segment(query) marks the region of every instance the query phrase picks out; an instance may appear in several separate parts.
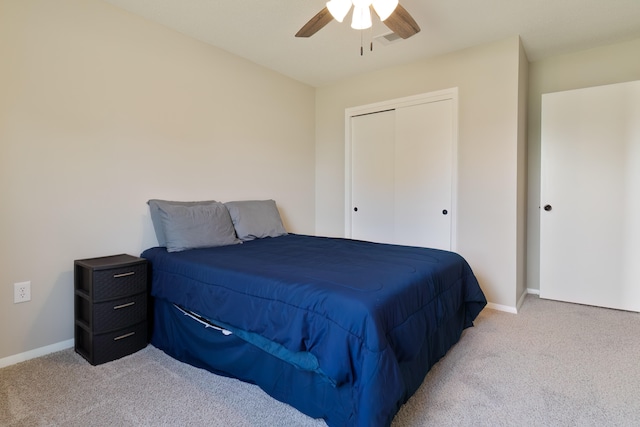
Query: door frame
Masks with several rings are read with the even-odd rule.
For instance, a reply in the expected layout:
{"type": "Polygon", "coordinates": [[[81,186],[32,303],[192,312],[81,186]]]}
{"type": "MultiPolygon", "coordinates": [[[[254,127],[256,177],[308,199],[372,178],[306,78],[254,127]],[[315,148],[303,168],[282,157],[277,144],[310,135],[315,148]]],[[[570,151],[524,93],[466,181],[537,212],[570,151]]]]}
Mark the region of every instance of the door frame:
{"type": "Polygon", "coordinates": [[[457,189],[458,139],[458,87],[447,89],[379,102],[345,109],[345,188],[344,234],[346,238],[351,238],[352,179],[352,138],[351,121],[352,117],[416,105],[447,100],[451,100],[453,104],[452,131],[452,148],[451,207],[451,250],[455,252],[457,245],[457,189]]]}

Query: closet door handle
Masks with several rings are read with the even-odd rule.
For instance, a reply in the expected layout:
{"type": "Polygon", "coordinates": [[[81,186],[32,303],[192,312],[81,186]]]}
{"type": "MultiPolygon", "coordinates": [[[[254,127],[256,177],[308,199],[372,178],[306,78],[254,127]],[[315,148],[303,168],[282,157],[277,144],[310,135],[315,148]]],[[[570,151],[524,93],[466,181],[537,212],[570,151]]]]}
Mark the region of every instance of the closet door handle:
{"type": "Polygon", "coordinates": [[[442,212],[443,215],[447,215],[448,214],[448,210],[444,209],[442,212]]]}
{"type": "Polygon", "coordinates": [[[356,212],[358,211],[358,208],[356,207],[355,206],[353,210],[355,211],[353,212],[356,212]]]}
{"type": "Polygon", "coordinates": [[[547,211],[547,212],[552,210],[552,206],[548,204],[544,206],[544,210],[547,211]]]}

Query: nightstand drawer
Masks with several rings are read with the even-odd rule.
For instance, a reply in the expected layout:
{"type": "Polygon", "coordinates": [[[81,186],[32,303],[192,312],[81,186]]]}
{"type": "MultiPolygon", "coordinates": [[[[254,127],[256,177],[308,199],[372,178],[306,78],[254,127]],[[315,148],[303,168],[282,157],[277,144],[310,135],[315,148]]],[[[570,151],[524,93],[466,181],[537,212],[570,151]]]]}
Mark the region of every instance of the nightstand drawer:
{"type": "Polygon", "coordinates": [[[78,275],[77,285],[76,289],[86,292],[89,297],[95,302],[118,298],[146,291],[146,281],[147,265],[145,261],[134,264],[103,269],[75,268],[78,275]]]}
{"type": "Polygon", "coordinates": [[[84,324],[96,334],[102,333],[122,328],[146,320],[147,314],[147,293],[143,293],[105,302],[97,303],[92,304],[88,299],[77,297],[78,310],[76,319],[84,324]]]}
{"type": "Polygon", "coordinates": [[[121,358],[147,347],[147,321],[135,325],[105,334],[94,334],[76,325],[76,351],[84,357],[93,365],[97,365],[121,358]]]}

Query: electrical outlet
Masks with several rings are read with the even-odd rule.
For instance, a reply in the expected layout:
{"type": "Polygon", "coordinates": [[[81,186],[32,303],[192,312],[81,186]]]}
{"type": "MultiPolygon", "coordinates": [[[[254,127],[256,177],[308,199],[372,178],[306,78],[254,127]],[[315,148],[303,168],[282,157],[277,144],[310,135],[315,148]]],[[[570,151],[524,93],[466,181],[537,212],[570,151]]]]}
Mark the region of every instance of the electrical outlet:
{"type": "Polygon", "coordinates": [[[31,300],[31,284],[30,280],[25,282],[14,283],[14,303],[26,302],[31,300]]]}

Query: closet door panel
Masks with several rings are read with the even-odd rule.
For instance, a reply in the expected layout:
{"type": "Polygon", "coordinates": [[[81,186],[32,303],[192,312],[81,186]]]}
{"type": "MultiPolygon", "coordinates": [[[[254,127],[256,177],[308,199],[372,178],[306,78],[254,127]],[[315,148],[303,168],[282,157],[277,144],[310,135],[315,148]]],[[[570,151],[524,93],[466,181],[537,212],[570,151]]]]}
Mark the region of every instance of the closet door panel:
{"type": "Polygon", "coordinates": [[[395,128],[395,110],[351,117],[352,143],[352,207],[351,212],[352,220],[351,238],[359,240],[364,240],[387,243],[394,243],[394,150],[395,128]]]}
{"type": "Polygon", "coordinates": [[[396,109],[395,146],[394,160],[395,178],[394,188],[395,200],[395,231],[394,242],[404,245],[420,246],[451,250],[451,211],[453,152],[453,101],[449,99],[396,109]]]}

